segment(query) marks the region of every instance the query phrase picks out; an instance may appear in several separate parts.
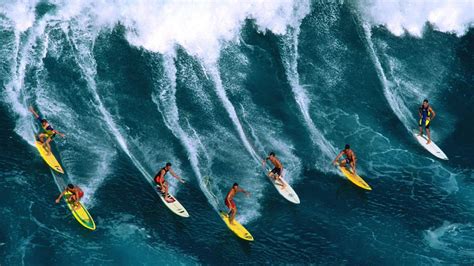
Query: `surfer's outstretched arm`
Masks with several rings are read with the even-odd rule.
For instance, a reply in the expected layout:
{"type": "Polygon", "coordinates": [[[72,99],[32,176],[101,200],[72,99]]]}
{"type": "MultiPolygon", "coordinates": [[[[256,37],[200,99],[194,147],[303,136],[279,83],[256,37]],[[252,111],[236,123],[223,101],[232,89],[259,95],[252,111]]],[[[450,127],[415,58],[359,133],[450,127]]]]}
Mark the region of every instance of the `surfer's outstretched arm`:
{"type": "Polygon", "coordinates": [[[341,151],[333,161],[333,164],[337,164],[336,163],[343,154],[343,151],[341,151]]]}
{"type": "Polygon", "coordinates": [[[243,189],[239,186],[238,188],[237,186],[237,192],[241,192],[247,195],[248,197],[250,194],[250,192],[248,192],[243,189]]]}
{"type": "Polygon", "coordinates": [[[170,169],[169,171],[171,175],[179,181],[179,182],[184,183],[185,183],[185,181],[177,175],[174,171],[170,169]]]}
{"type": "Polygon", "coordinates": [[[62,191],[56,200],[56,203],[59,203],[60,200],[64,195],[66,193],[66,189],[62,191]]]}
{"type": "Polygon", "coordinates": [[[35,111],[31,105],[29,108],[29,111],[36,117],[34,118],[39,118],[39,116],[35,111]]]}
{"type": "Polygon", "coordinates": [[[56,130],[53,130],[53,132],[61,136],[61,137],[65,137],[65,134],[62,133],[56,130]]]}
{"type": "Polygon", "coordinates": [[[431,108],[433,107],[430,107],[430,112],[432,113],[432,117],[431,115],[430,120],[433,120],[436,115],[435,111],[431,108]]]}

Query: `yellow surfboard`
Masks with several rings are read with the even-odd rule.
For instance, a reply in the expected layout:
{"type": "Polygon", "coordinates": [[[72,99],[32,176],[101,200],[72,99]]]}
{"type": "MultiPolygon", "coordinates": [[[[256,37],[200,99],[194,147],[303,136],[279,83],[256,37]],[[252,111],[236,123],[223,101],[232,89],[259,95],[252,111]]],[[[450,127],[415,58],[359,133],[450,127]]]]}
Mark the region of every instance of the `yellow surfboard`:
{"type": "Polygon", "coordinates": [[[254,241],[254,239],[252,235],[247,231],[245,227],[241,225],[238,221],[234,220],[232,225],[231,223],[230,225],[228,214],[222,211],[221,210],[220,215],[221,217],[224,221],[230,230],[236,234],[239,238],[249,241],[254,241]]]}
{"type": "Polygon", "coordinates": [[[82,225],[88,229],[93,230],[97,229],[96,228],[95,222],[85,207],[79,201],[79,206],[74,208],[73,204],[68,202],[68,198],[73,194],[70,192],[66,192],[64,196],[64,200],[66,201],[68,207],[71,211],[76,220],[82,225]]]}
{"type": "Polygon", "coordinates": [[[360,187],[367,190],[372,190],[372,189],[359,175],[355,175],[349,170],[345,167],[338,166],[341,171],[351,182],[360,187]]]}
{"type": "Polygon", "coordinates": [[[47,153],[43,146],[41,142],[37,141],[35,141],[35,145],[39,152],[41,156],[48,165],[54,170],[60,173],[64,174],[64,171],[52,152],[49,153],[51,154],[47,154],[47,153]]]}

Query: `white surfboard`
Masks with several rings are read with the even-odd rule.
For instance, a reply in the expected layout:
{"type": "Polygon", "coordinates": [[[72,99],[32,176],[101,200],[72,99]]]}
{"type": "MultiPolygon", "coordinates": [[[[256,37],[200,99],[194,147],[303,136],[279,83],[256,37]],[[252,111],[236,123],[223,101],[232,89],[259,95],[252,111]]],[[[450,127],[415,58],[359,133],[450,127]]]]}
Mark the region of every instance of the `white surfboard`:
{"type": "Polygon", "coordinates": [[[285,186],[285,188],[282,188],[280,181],[276,181],[276,180],[268,176],[269,171],[271,170],[268,170],[267,176],[279,193],[281,195],[286,199],[291,202],[295,204],[300,204],[300,200],[298,196],[291,186],[286,182],[283,178],[281,179],[285,186]]]}
{"type": "Polygon", "coordinates": [[[448,160],[448,158],[444,152],[431,140],[430,144],[426,144],[428,140],[426,136],[425,135],[419,136],[419,130],[415,129],[413,130],[413,134],[419,143],[421,145],[432,154],[438,158],[444,160],[448,160]]]}
{"type": "Polygon", "coordinates": [[[162,202],[173,212],[179,216],[187,218],[189,215],[185,208],[183,207],[175,197],[170,194],[169,195],[173,200],[172,202],[168,202],[165,200],[165,196],[164,193],[162,193],[159,186],[155,186],[155,190],[159,196],[162,202]]]}

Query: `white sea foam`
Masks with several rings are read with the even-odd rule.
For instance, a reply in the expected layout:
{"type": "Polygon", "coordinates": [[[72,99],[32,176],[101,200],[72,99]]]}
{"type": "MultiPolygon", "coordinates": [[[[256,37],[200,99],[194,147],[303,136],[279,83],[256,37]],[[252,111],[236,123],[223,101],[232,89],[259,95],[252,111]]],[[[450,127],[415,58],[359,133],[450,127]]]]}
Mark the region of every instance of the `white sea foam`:
{"type": "Polygon", "coordinates": [[[13,21],[15,27],[19,32],[23,32],[32,27],[35,20],[35,8],[39,1],[40,0],[22,0],[20,1],[4,1],[0,2],[0,13],[6,16],[9,20],[13,21]]]}
{"type": "Polygon", "coordinates": [[[451,32],[462,36],[468,29],[474,25],[474,1],[470,0],[420,0],[416,1],[398,0],[393,0],[389,1],[383,0],[366,0],[359,3],[360,8],[369,19],[372,25],[383,25],[395,35],[399,36],[408,33],[415,36],[421,37],[427,22],[438,30],[444,32],[451,32]]]}
{"type": "Polygon", "coordinates": [[[434,249],[441,250],[444,252],[454,254],[458,256],[463,256],[471,258],[474,257],[474,250],[473,246],[474,242],[473,225],[469,223],[468,224],[452,223],[445,221],[442,225],[437,228],[433,228],[425,231],[424,234],[424,239],[427,244],[434,249]]]}
{"type": "MultiPolygon", "coordinates": [[[[165,54],[174,52],[176,44],[182,47],[190,54],[212,62],[217,60],[223,43],[234,41],[238,41],[241,29],[247,19],[252,19],[261,32],[268,30],[276,34],[284,34],[289,26],[299,25],[299,21],[309,12],[309,1],[299,1],[279,0],[267,1],[263,0],[245,1],[232,0],[214,1],[153,1],[149,0],[133,1],[120,0],[110,1],[94,1],[90,0],[76,1],[57,0],[50,2],[58,8],[50,16],[57,20],[66,21],[83,17],[92,20],[97,28],[108,27],[113,27],[119,23],[126,28],[126,38],[133,44],[154,52],[165,54]]],[[[2,4],[3,13],[15,23],[17,30],[22,32],[33,25],[35,16],[34,11],[37,1],[17,1],[7,4],[2,4]]]]}

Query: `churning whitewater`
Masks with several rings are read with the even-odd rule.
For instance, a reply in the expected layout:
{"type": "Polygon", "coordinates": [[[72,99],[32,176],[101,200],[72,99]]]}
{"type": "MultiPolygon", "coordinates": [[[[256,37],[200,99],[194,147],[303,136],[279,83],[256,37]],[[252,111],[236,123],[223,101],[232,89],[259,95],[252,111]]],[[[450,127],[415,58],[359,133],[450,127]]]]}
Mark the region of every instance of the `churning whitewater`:
{"type": "Polygon", "coordinates": [[[472,264],[474,260],[474,155],[474,122],[470,113],[474,104],[474,2],[468,0],[450,1],[295,1],[285,0],[263,1],[94,1],[31,0],[25,1],[0,1],[0,122],[3,140],[0,187],[1,202],[0,265],[65,264],[73,260],[94,265],[173,264],[379,264],[472,264]],[[432,140],[450,160],[439,159],[413,136],[426,111],[432,140]],[[357,175],[344,176],[332,162],[348,143],[355,155],[347,154],[347,167],[355,167],[357,175]],[[48,145],[36,134],[57,135],[51,142],[51,152],[65,171],[64,175],[49,167],[48,145]],[[65,201],[54,202],[69,183],[75,185],[72,193],[85,194],[78,202],[69,197],[70,211],[65,201]],[[268,157],[267,164],[289,184],[285,190],[278,181],[272,182],[261,162],[268,157]],[[235,221],[248,231],[223,221],[218,212],[231,210],[236,205],[235,221]],[[165,172],[172,201],[155,186],[165,172]],[[89,218],[95,222],[95,230],[86,229],[89,218]],[[178,202],[190,215],[180,214],[178,202]],[[371,187],[370,191],[360,185],[360,179],[371,187]],[[29,107],[42,116],[36,120],[29,107]],[[430,108],[420,106],[426,98],[430,108]],[[39,123],[45,118],[51,127],[39,123]]]}

